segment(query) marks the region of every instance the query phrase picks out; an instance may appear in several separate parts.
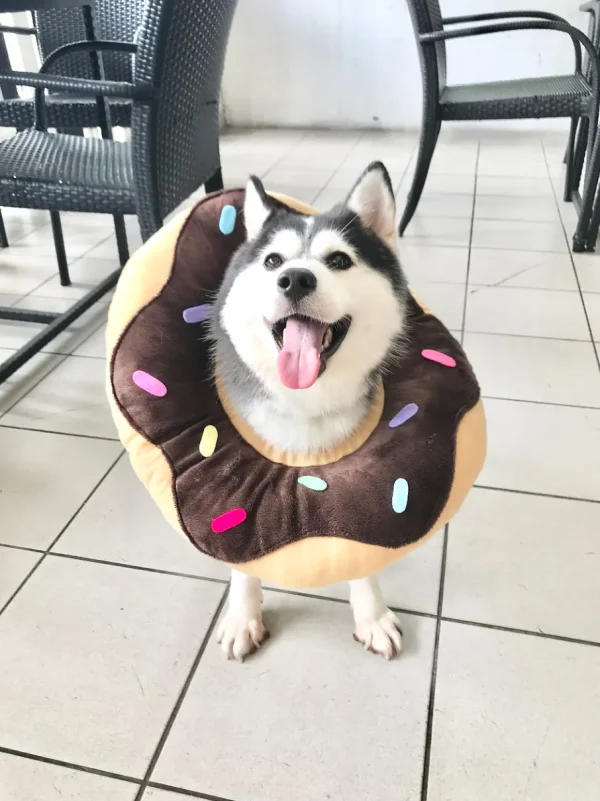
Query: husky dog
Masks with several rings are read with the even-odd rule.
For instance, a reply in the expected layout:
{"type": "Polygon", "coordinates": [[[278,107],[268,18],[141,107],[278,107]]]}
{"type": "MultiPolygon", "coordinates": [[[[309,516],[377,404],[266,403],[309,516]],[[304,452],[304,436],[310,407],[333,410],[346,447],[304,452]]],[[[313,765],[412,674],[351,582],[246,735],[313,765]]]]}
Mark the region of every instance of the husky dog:
{"type": "MultiPolygon", "coordinates": [[[[332,448],[348,437],[365,418],[383,373],[401,357],[406,330],[407,284],[396,255],[395,201],[390,178],[383,164],[374,161],[360,177],[345,202],[318,216],[302,215],[269,196],[258,178],[249,178],[243,212],[248,239],[233,256],[216,300],[211,327],[219,378],[235,410],[263,440],[281,451],[309,454],[332,448]]],[[[260,581],[233,569],[228,609],[217,634],[225,655],[241,660],[261,645],[267,634],[262,622],[260,581]]],[[[389,659],[401,650],[401,633],[397,617],[385,605],[375,576],[350,582],[350,598],[355,620],[355,637],[364,647],[389,659]]]]}

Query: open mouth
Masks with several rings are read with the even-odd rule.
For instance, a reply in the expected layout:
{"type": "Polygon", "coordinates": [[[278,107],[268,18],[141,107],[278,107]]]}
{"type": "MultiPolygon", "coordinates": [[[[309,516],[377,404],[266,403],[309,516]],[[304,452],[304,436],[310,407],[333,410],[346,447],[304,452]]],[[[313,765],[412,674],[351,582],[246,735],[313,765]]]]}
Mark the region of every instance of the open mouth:
{"type": "Polygon", "coordinates": [[[283,384],[290,389],[305,389],[311,387],[326,368],[327,362],[340,347],[347,334],[351,324],[351,317],[347,316],[331,324],[305,316],[293,314],[278,321],[271,328],[272,334],[279,351],[277,362],[278,373],[283,384]]]}

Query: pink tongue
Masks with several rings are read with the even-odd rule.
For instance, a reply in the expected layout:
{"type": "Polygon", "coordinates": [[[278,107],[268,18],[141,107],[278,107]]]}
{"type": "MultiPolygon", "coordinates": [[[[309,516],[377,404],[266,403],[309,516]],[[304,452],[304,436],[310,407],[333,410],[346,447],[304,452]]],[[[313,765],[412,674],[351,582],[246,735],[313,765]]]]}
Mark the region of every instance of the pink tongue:
{"type": "Polygon", "coordinates": [[[299,320],[295,318],[289,318],[286,324],[283,336],[283,346],[277,358],[277,366],[280,379],[287,388],[294,389],[305,389],[311,387],[318,378],[321,364],[320,355],[323,339],[328,324],[313,321],[299,320]]]}

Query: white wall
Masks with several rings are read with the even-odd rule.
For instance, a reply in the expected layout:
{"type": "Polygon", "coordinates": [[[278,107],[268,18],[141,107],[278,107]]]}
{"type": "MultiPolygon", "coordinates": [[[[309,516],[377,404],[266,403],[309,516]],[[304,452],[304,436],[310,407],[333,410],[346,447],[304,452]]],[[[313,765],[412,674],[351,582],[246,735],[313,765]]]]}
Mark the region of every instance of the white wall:
{"type": "MultiPolygon", "coordinates": [[[[421,89],[420,72],[409,14],[404,0],[239,0],[227,57],[223,93],[225,120],[232,126],[294,126],[411,128],[420,125],[421,89]]],[[[449,84],[572,72],[573,50],[569,37],[558,32],[524,32],[484,36],[448,43],[449,84]]],[[[578,11],[579,0],[494,0],[441,0],[444,16],[479,12],[529,8],[554,12],[587,30],[587,16],[578,11]]],[[[557,123],[544,121],[549,128],[557,123]]]]}

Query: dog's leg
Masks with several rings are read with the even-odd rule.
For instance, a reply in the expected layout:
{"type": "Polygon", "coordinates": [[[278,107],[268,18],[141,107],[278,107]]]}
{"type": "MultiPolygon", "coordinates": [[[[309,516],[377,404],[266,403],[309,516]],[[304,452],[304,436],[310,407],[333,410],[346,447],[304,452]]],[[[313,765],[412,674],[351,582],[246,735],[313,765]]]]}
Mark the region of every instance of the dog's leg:
{"type": "Polygon", "coordinates": [[[243,661],[245,657],[256,651],[268,636],[263,624],[261,607],[262,599],[261,580],[232,569],[228,608],[218,628],[217,639],[223,651],[229,659],[233,658],[239,661],[243,661]]]}
{"type": "Polygon", "coordinates": [[[401,650],[402,636],[399,619],[384,603],[376,576],[350,581],[350,601],[353,611],[356,626],[354,634],[355,639],[363,644],[364,648],[389,659],[398,654],[401,650]]]}

